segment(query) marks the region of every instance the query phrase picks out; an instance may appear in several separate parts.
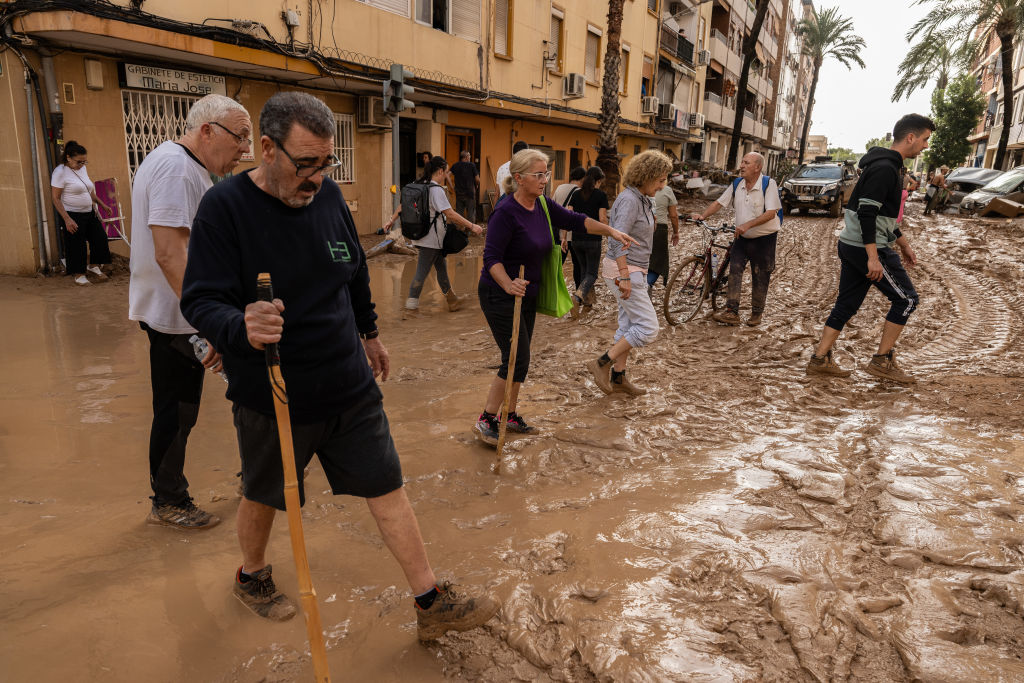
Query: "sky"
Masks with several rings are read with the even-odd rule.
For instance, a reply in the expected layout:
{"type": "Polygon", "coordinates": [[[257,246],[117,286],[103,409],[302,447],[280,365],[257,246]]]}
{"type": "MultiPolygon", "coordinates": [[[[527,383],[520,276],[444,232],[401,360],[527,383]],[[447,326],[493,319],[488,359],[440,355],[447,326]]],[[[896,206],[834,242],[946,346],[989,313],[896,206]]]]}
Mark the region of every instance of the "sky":
{"type": "Polygon", "coordinates": [[[925,14],[929,6],[911,5],[912,0],[815,0],[814,5],[818,9],[839,5],[842,15],[852,19],[855,33],[865,39],[866,47],[860,54],[866,68],[861,69],[854,64],[852,72],[833,59],[826,60],[822,67],[812,115],[811,134],[828,136],[828,147],[847,147],[856,152],[864,152],[866,141],[891,131],[896,120],[908,113],[929,114],[932,83],[898,103],[891,102],[891,96],[898,79],[898,67],[908,47],[905,36],[912,25],[925,14]]]}

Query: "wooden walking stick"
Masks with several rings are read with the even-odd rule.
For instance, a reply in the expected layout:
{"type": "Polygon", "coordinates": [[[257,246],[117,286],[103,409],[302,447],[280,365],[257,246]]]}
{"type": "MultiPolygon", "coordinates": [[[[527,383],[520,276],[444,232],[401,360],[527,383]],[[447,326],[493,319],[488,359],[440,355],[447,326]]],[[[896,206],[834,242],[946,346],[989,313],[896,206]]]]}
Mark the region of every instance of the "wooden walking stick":
{"type": "MultiPolygon", "coordinates": [[[[316,683],[330,683],[330,677],[315,591],[312,584],[305,544],[301,516],[301,509],[286,387],[280,368],[280,359],[276,342],[266,345],[266,360],[277,422],[284,475],[284,496],[293,553],[300,592],[300,599],[305,618],[316,683]]],[[[260,273],[257,280],[258,298],[262,301],[273,301],[273,296],[270,273],[260,273]]]]}
{"type": "MultiPolygon", "coordinates": [[[[522,302],[522,296],[515,296],[513,327],[505,390],[503,402],[498,416],[499,420],[499,435],[497,443],[497,473],[501,474],[502,455],[506,432],[508,407],[511,401],[511,397],[514,380],[514,369],[516,361],[522,302]]],[[[521,265],[519,272],[519,279],[524,279],[525,266],[521,265]]]]}

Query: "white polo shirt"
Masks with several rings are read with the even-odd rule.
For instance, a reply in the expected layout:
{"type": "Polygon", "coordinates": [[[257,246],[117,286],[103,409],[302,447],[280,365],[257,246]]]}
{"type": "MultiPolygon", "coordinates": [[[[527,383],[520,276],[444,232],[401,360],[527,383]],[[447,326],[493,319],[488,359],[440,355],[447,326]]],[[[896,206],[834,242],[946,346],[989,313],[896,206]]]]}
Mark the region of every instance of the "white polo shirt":
{"type": "MultiPolygon", "coordinates": [[[[764,176],[759,174],[755,181],[752,189],[748,192],[746,188],[746,181],[741,178],[734,196],[732,182],[728,185],[725,191],[716,201],[723,207],[732,205],[735,212],[735,222],[737,226],[760,217],[764,212],[769,210],[777,212],[782,207],[778,187],[774,179],[768,179],[767,193],[762,192],[763,180],[764,176]]],[[[770,220],[745,232],[742,237],[750,239],[778,232],[781,226],[777,215],[773,215],[770,220]]]]}

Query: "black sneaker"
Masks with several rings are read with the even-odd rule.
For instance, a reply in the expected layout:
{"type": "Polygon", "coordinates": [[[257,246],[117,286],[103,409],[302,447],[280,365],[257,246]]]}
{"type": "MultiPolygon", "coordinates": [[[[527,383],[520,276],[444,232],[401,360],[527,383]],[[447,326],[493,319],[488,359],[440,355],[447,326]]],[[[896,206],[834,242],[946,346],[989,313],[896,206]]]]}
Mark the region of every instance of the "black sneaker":
{"type": "Polygon", "coordinates": [[[420,641],[430,641],[439,638],[449,631],[467,631],[482,625],[492,618],[500,608],[500,603],[486,595],[478,594],[469,594],[462,589],[458,589],[448,581],[437,587],[439,593],[431,607],[425,610],[417,607],[417,615],[418,637],[420,641]]]}
{"type": "Polygon", "coordinates": [[[529,435],[538,433],[538,428],[528,425],[522,417],[514,411],[509,413],[507,418],[506,427],[507,431],[513,432],[519,434],[524,434],[529,435]]]}
{"type": "Polygon", "coordinates": [[[496,446],[499,435],[499,425],[496,415],[489,416],[484,413],[481,413],[475,426],[478,437],[485,443],[489,445],[496,446]]]}
{"type": "Polygon", "coordinates": [[[221,519],[197,507],[190,497],[183,505],[172,505],[168,504],[160,505],[154,504],[147,519],[147,523],[157,525],[163,525],[185,530],[191,530],[208,529],[220,523],[221,519]]]}
{"type": "Polygon", "coordinates": [[[245,605],[259,616],[276,621],[284,621],[293,617],[296,613],[296,606],[288,597],[276,589],[272,576],[272,567],[268,564],[245,582],[241,582],[241,567],[237,570],[233,591],[235,596],[245,605]]]}

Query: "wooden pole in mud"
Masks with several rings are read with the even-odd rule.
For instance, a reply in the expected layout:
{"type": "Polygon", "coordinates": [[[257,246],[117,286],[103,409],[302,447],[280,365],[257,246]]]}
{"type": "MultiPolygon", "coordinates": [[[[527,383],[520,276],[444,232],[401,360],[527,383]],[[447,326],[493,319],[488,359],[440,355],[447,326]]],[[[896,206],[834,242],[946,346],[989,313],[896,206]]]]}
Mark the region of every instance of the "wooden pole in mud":
{"type": "MultiPolygon", "coordinates": [[[[284,477],[284,496],[293,553],[296,566],[301,602],[305,618],[316,683],[330,683],[330,678],[320,618],[315,591],[312,584],[305,544],[301,516],[301,510],[286,388],[281,371],[277,344],[266,344],[266,360],[274,404],[279,435],[284,477]]],[[[259,273],[257,283],[259,300],[268,302],[274,300],[270,273],[259,273]]]]}
{"type": "MultiPolygon", "coordinates": [[[[499,414],[499,435],[497,443],[497,459],[496,470],[499,475],[501,471],[502,456],[506,433],[508,408],[511,401],[511,397],[514,381],[514,371],[517,353],[522,301],[522,296],[515,296],[513,327],[504,398],[499,414]]],[[[521,264],[518,278],[523,280],[525,273],[525,266],[521,264]]]]}

